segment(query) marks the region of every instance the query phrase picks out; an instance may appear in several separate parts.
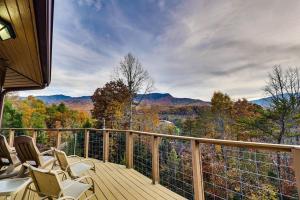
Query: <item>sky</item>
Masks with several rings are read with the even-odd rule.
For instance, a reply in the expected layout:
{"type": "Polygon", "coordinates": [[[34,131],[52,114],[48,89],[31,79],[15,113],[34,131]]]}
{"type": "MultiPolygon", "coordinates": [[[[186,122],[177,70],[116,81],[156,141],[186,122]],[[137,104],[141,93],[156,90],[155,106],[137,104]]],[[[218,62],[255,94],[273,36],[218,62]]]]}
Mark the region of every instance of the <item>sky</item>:
{"type": "Polygon", "coordinates": [[[21,92],[20,96],[33,95],[40,95],[63,94],[73,96],[92,95],[95,89],[102,86],[112,78],[114,70],[119,64],[123,57],[129,52],[136,56],[155,81],[154,92],[169,93],[177,97],[188,97],[209,100],[214,91],[221,91],[228,94],[234,99],[242,98],[255,99],[265,96],[263,89],[267,81],[268,75],[274,65],[280,65],[284,68],[300,66],[300,1],[296,0],[283,1],[279,0],[224,1],[219,0],[56,0],[54,14],[53,48],[52,65],[52,80],[49,87],[40,91],[21,92]]]}

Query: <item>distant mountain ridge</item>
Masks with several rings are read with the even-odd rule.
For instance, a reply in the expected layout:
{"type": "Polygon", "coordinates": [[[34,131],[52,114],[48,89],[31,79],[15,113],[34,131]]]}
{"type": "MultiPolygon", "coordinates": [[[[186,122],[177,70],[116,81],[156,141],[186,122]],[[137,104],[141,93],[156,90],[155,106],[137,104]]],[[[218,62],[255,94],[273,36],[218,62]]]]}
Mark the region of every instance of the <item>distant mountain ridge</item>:
{"type": "Polygon", "coordinates": [[[91,96],[86,96],[74,97],[68,96],[61,94],[57,94],[59,95],[51,95],[39,96],[35,96],[36,98],[41,100],[47,104],[55,104],[67,101],[91,101],[91,96]]]}
{"type": "MultiPolygon", "coordinates": [[[[137,102],[141,101],[141,104],[151,105],[170,106],[209,106],[210,104],[211,103],[207,102],[197,99],[187,98],[177,98],[168,93],[150,93],[144,95],[140,94],[136,97],[135,101],[137,102]]],[[[36,98],[41,100],[47,104],[55,104],[64,103],[68,106],[74,109],[83,111],[87,111],[89,112],[92,108],[93,107],[92,103],[91,96],[87,96],[73,97],[61,94],[56,94],[58,95],[36,96],[36,98]]]]}
{"type": "MultiPolygon", "coordinates": [[[[272,97],[264,97],[266,98],[262,98],[250,101],[253,103],[261,106],[266,108],[270,107],[272,101],[272,97]]],[[[284,95],[285,96],[283,97],[288,99],[289,98],[289,94],[285,93],[284,95]]]]}
{"type": "Polygon", "coordinates": [[[173,97],[171,94],[167,93],[151,93],[143,95],[139,94],[135,99],[136,102],[140,101],[145,104],[156,105],[168,105],[172,106],[181,105],[197,105],[202,106],[209,105],[209,102],[206,102],[202,100],[189,98],[181,98],[173,97]]]}
{"type": "Polygon", "coordinates": [[[259,105],[266,108],[270,107],[271,97],[267,97],[263,98],[250,101],[251,103],[259,105]]]}
{"type": "MultiPolygon", "coordinates": [[[[199,99],[185,98],[180,98],[174,97],[168,93],[150,93],[143,96],[142,94],[137,95],[135,101],[141,101],[142,104],[152,105],[173,106],[209,106],[211,102],[207,102],[199,99]]],[[[57,104],[62,102],[68,105],[73,108],[80,110],[91,110],[92,106],[91,96],[87,96],[73,97],[61,94],[55,95],[36,96],[36,98],[41,100],[47,104],[57,104]],[[87,109],[80,109],[84,107],[87,109]]],[[[253,100],[249,102],[259,105],[263,107],[270,107],[270,101],[271,97],[262,98],[253,100]]]]}

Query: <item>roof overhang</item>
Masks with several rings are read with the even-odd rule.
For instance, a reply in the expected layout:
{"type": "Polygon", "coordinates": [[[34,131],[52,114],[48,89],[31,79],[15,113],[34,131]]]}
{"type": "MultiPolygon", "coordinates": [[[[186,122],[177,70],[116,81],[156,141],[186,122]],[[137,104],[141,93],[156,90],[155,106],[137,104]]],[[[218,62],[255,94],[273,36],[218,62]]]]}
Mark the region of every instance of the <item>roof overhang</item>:
{"type": "Polygon", "coordinates": [[[0,0],[0,17],[11,24],[16,35],[16,38],[3,41],[0,41],[0,84],[2,87],[2,91],[13,91],[37,89],[41,89],[49,85],[51,80],[51,69],[52,47],[53,14],[54,0],[0,0]]]}

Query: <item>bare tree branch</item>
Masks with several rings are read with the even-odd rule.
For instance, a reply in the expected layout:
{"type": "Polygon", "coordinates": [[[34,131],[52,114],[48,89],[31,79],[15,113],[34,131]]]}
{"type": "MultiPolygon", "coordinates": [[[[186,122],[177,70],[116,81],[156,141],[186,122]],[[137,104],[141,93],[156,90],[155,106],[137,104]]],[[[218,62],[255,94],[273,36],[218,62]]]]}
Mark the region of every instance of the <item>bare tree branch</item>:
{"type": "Polygon", "coordinates": [[[130,107],[130,122],[132,119],[132,106],[138,106],[141,102],[146,94],[150,92],[153,88],[154,83],[147,70],[145,70],[139,60],[130,53],[128,53],[120,63],[120,66],[116,69],[115,76],[115,80],[119,79],[123,81],[126,85],[127,86],[131,96],[130,107]],[[139,98],[138,102],[134,102],[136,98],[139,93],[142,94],[140,100],[139,98]]]}

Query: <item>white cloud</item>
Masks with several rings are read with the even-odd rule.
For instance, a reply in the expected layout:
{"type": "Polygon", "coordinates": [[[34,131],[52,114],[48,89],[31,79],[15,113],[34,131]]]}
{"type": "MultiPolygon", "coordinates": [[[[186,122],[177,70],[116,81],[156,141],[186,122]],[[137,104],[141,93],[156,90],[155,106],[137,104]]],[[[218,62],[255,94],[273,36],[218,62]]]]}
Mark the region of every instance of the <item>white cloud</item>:
{"type": "Polygon", "coordinates": [[[91,0],[78,0],[79,4],[86,7],[93,7],[107,13],[103,19],[92,16],[88,18],[70,4],[71,1],[64,0],[57,3],[62,7],[56,8],[56,18],[54,39],[53,78],[50,88],[42,92],[47,93],[66,93],[70,95],[89,95],[98,86],[102,85],[109,80],[111,71],[117,65],[124,54],[128,52],[133,52],[148,70],[155,80],[157,91],[168,92],[176,96],[185,97],[194,97],[209,100],[214,90],[221,90],[230,94],[235,98],[254,98],[263,96],[262,88],[273,65],[279,64],[284,67],[295,66],[300,66],[300,1],[294,0],[288,1],[274,0],[230,1],[194,0],[182,1],[177,5],[170,8],[168,2],[164,0],[148,0],[163,10],[168,16],[164,18],[156,13],[152,13],[153,17],[157,14],[157,24],[163,20],[166,20],[163,27],[148,29],[150,25],[147,16],[142,20],[146,28],[141,28],[137,22],[144,14],[128,15],[119,3],[112,0],[104,7],[101,1],[91,0]],[[96,30],[107,30],[102,36],[93,32],[96,30]],[[82,20],[86,23],[94,23],[91,29],[87,29],[82,20]],[[101,23],[106,23],[103,27],[101,23]]]}
{"type": "Polygon", "coordinates": [[[100,11],[101,10],[103,5],[101,0],[78,0],[79,5],[84,5],[93,7],[98,11],[100,11]]]}
{"type": "Polygon", "coordinates": [[[235,98],[245,97],[250,98],[264,96],[262,90],[268,74],[274,64],[280,64],[284,67],[299,66],[300,62],[299,54],[300,50],[300,5],[300,1],[250,1],[246,2],[236,1],[210,1],[186,1],[173,12],[173,23],[168,26],[159,38],[153,55],[148,56],[148,64],[152,67],[151,71],[162,84],[167,84],[171,91],[180,96],[196,96],[208,100],[214,90],[221,90],[229,93],[235,98]]]}

